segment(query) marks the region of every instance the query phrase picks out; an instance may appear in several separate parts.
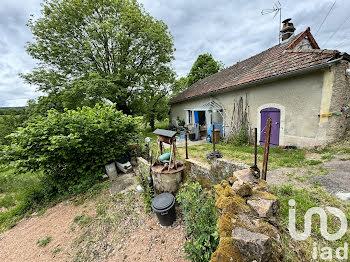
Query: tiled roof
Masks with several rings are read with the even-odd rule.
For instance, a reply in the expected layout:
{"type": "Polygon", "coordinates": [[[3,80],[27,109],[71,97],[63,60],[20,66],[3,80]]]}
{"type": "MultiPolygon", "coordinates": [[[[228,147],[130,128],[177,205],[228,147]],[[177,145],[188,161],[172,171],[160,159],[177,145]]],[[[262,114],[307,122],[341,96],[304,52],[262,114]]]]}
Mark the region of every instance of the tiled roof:
{"type": "Polygon", "coordinates": [[[310,27],[307,30],[299,34],[287,42],[275,46],[247,59],[211,76],[198,81],[170,101],[171,104],[199,96],[207,94],[227,88],[249,83],[258,80],[275,76],[321,64],[329,61],[336,57],[339,52],[334,50],[319,50],[316,42],[310,32],[310,27]],[[294,47],[307,36],[312,46],[318,49],[302,50],[293,50],[294,47]]]}

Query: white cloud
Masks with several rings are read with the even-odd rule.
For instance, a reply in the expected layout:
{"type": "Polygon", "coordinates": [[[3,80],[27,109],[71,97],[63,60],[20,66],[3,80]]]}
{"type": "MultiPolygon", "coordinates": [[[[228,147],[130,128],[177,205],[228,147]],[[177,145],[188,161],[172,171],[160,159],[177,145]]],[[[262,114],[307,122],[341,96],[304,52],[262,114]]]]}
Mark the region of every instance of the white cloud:
{"type": "MultiPolygon", "coordinates": [[[[186,75],[199,54],[208,52],[213,54],[214,58],[222,61],[228,66],[262,51],[278,43],[279,17],[273,18],[273,14],[262,16],[261,9],[271,8],[276,1],[272,0],[268,1],[264,0],[247,1],[243,0],[236,1],[224,0],[175,0],[171,1],[159,0],[139,0],[148,12],[155,17],[164,21],[168,26],[174,37],[176,51],[173,66],[180,77],[186,75]]],[[[17,106],[24,105],[28,99],[36,98],[39,94],[35,92],[35,87],[27,86],[17,74],[29,72],[35,65],[35,61],[25,53],[25,43],[32,40],[31,34],[26,25],[30,14],[39,14],[41,0],[3,0],[0,7],[0,29],[2,33],[0,37],[0,106],[17,106]]],[[[338,0],[335,6],[315,39],[322,48],[332,49],[337,48],[341,51],[350,53],[350,18],[333,37],[329,39],[350,14],[350,2],[345,0],[338,0]]],[[[312,34],[316,32],[332,4],[333,0],[314,1],[310,0],[296,0],[292,1],[280,0],[282,7],[282,20],[291,16],[298,33],[310,26],[312,34]]]]}

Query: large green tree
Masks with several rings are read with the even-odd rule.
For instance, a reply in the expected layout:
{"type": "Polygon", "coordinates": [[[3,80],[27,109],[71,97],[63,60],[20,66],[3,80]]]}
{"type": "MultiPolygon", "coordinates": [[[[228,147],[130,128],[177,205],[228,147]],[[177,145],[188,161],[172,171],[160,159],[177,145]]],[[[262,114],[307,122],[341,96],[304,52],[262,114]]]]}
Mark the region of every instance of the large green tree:
{"type": "Polygon", "coordinates": [[[170,64],[173,59],[173,38],[165,23],[150,16],[136,0],[45,0],[42,6],[42,15],[39,19],[30,18],[28,25],[34,37],[34,42],[27,44],[27,52],[40,62],[31,74],[21,75],[28,83],[36,85],[38,89],[53,97],[59,97],[63,107],[73,108],[77,106],[88,105],[93,105],[100,101],[108,100],[116,104],[117,108],[131,114],[130,105],[134,96],[145,91],[144,87],[153,87],[155,92],[171,82],[174,74],[170,64]]]}
{"type": "Polygon", "coordinates": [[[174,97],[176,96],[183,91],[189,87],[188,82],[188,78],[186,77],[182,77],[176,80],[175,80],[172,86],[172,97],[174,97]]]}
{"type": "Polygon", "coordinates": [[[188,82],[188,86],[190,86],[196,82],[201,79],[203,79],[220,71],[224,69],[224,64],[220,61],[216,61],[211,54],[207,53],[199,55],[197,59],[193,65],[187,77],[188,82]]]}

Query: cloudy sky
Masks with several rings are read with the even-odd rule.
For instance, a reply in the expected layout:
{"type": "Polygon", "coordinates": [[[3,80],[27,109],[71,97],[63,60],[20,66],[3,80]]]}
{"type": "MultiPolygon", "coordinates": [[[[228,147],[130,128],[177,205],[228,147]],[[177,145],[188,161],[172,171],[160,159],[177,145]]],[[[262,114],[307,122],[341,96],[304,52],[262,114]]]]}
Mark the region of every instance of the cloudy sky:
{"type": "MultiPolygon", "coordinates": [[[[256,54],[278,43],[279,17],[273,18],[273,14],[261,16],[261,10],[274,7],[275,0],[187,0],[139,0],[148,12],[158,19],[162,19],[168,26],[174,37],[176,50],[173,66],[179,76],[185,76],[199,54],[208,52],[213,54],[214,58],[220,60],[227,66],[256,54]]],[[[1,0],[0,15],[0,106],[24,106],[27,100],[39,97],[39,93],[35,91],[35,87],[25,84],[17,74],[21,73],[28,73],[36,65],[34,60],[26,54],[24,47],[26,42],[32,41],[32,36],[26,25],[30,15],[39,16],[41,0],[1,0]]],[[[350,53],[350,0],[337,0],[332,10],[316,36],[315,35],[335,0],[280,0],[282,7],[282,20],[291,17],[298,33],[310,26],[316,40],[321,48],[334,49],[350,53]]]]}

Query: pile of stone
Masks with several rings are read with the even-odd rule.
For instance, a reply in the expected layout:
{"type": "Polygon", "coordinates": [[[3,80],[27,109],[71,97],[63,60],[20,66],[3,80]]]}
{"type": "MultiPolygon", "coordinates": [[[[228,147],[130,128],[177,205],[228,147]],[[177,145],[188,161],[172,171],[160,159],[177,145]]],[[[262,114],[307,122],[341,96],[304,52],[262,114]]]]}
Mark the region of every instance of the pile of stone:
{"type": "Polygon", "coordinates": [[[244,169],[236,172],[227,180],[223,180],[220,184],[215,186],[216,194],[217,192],[216,205],[220,214],[218,222],[218,229],[220,237],[220,243],[215,253],[212,255],[211,262],[241,261],[244,262],[277,262],[282,260],[281,249],[281,237],[276,225],[277,225],[275,217],[279,210],[279,201],[276,196],[272,194],[264,180],[258,179],[254,176],[254,172],[250,169],[244,169]]]}

